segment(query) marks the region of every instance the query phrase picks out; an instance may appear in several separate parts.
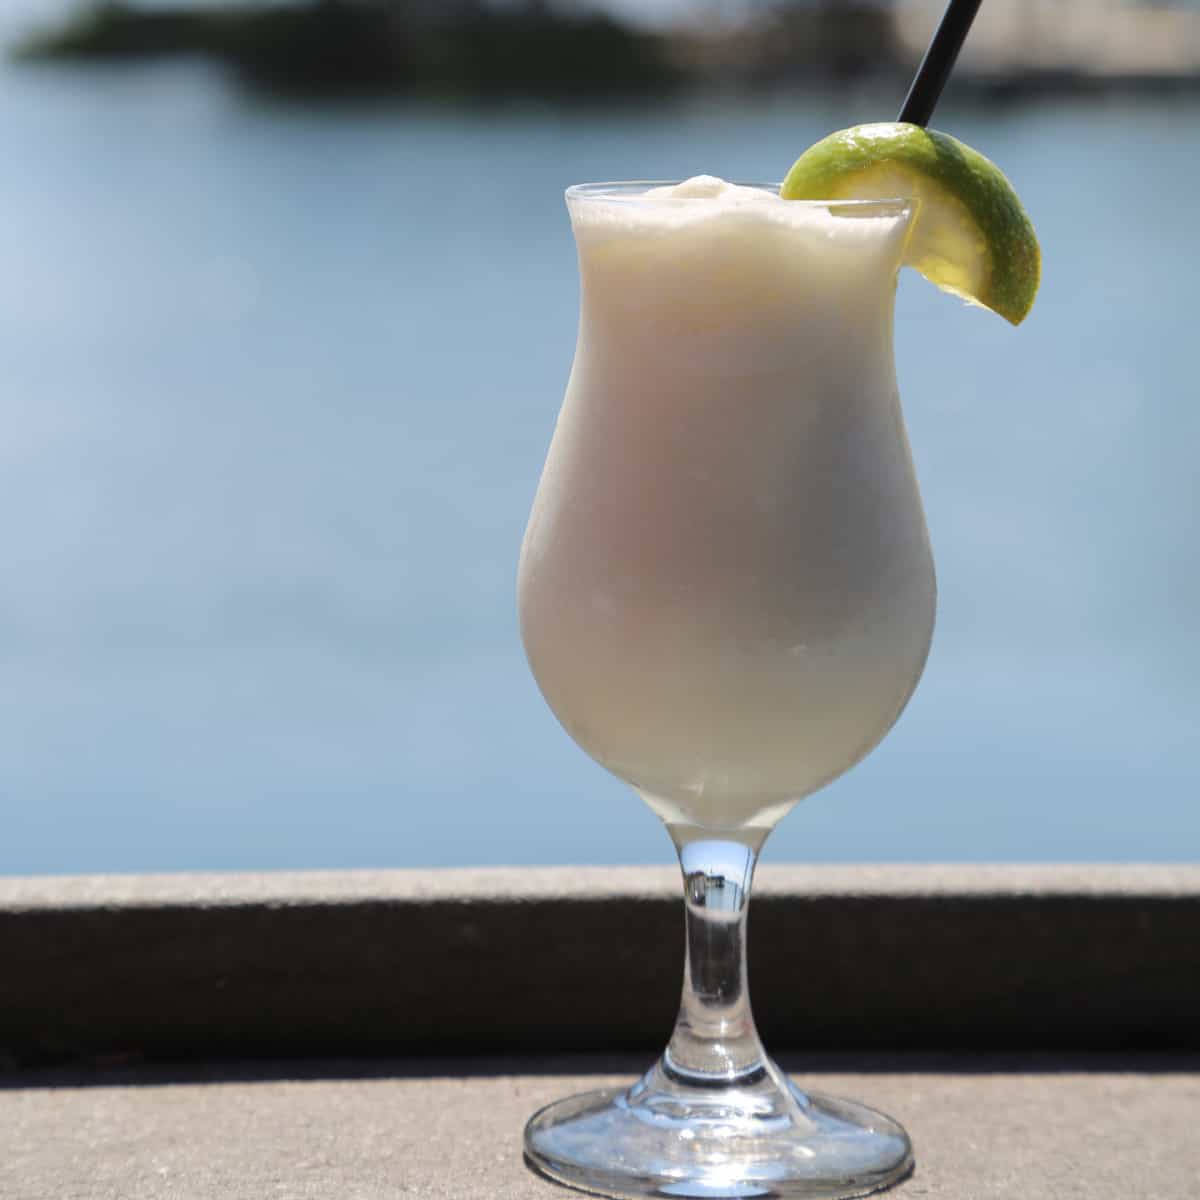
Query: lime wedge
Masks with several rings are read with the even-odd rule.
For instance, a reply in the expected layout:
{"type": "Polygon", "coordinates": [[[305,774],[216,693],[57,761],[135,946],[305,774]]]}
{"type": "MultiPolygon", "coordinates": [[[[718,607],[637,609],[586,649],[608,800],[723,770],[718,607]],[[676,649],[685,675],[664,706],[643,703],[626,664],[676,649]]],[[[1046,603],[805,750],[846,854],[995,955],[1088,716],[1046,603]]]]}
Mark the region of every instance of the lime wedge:
{"type": "Polygon", "coordinates": [[[919,205],[904,260],[941,288],[994,311],[1016,325],[1030,312],[1040,282],[1040,252],[1034,229],[1011,184],[997,166],[981,154],[947,134],[904,123],[883,123],[858,126],[831,134],[807,150],[791,168],[780,192],[784,199],[854,199],[915,198],[919,205]]]}

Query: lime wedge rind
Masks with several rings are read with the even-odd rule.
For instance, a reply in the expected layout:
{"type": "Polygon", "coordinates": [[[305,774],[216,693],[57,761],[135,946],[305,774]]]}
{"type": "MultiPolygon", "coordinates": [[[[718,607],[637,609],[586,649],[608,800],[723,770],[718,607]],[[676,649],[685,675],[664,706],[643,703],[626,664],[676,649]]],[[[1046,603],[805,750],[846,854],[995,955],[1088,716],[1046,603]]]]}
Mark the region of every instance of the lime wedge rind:
{"type": "Polygon", "coordinates": [[[1029,312],[1041,280],[1040,251],[1033,226],[1014,189],[999,168],[982,154],[947,134],[902,123],[880,123],[839,131],[819,141],[797,160],[780,190],[785,199],[913,198],[919,203],[905,261],[944,289],[992,310],[1018,325],[1029,312]]]}

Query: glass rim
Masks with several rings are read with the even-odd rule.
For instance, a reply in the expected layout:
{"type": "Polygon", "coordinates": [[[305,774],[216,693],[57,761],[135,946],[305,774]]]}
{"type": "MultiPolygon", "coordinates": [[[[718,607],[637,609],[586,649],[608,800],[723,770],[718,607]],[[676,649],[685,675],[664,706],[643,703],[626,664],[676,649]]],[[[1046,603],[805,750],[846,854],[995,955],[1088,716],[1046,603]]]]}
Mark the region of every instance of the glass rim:
{"type": "MultiPolygon", "coordinates": [[[[568,186],[563,193],[568,203],[574,201],[636,203],[651,189],[676,186],[686,180],[659,179],[578,183],[568,186]]],[[[793,200],[786,203],[802,206],[828,208],[832,206],[862,210],[879,209],[914,208],[914,197],[897,196],[882,198],[830,198],[793,200]]],[[[778,195],[782,182],[729,180],[733,186],[752,188],[778,195]]],[[[666,198],[667,202],[683,205],[710,203],[711,197],[679,196],[666,198]]]]}

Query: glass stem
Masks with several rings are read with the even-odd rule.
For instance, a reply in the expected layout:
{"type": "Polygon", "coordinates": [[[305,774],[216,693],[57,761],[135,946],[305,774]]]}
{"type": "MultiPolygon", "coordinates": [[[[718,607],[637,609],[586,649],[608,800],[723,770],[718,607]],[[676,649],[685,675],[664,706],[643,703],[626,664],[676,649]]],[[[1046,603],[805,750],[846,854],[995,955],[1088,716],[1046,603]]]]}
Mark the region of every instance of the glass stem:
{"type": "Polygon", "coordinates": [[[753,1020],[747,983],[746,929],[748,901],[757,857],[767,833],[763,830],[740,831],[744,838],[715,838],[710,831],[670,824],[668,828],[678,852],[684,883],[686,933],[684,978],[680,1010],[672,1037],[662,1062],[663,1071],[676,1082],[705,1087],[753,1082],[769,1070],[753,1020]]]}

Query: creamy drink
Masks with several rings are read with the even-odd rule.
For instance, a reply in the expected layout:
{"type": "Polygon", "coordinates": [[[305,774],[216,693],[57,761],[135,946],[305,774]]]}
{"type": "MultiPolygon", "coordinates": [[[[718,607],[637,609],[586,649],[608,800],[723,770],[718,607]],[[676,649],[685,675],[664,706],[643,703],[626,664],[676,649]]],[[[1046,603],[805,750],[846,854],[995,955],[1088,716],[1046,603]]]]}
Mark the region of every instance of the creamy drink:
{"type": "Polygon", "coordinates": [[[891,332],[894,289],[912,217],[910,205],[890,201],[834,204],[784,201],[771,189],[738,187],[702,176],[670,188],[630,185],[571,188],[568,202],[579,253],[583,308],[574,367],[522,549],[519,592],[522,635],[533,672],[550,706],[574,739],[605,767],[634,786],[668,823],[725,832],[771,827],[791,804],[852,766],[884,736],[914,689],[927,653],[936,604],[933,566],[895,384],[891,332]]]}
{"type": "Polygon", "coordinates": [[[798,157],[780,188],[734,186],[704,175],[675,185],[598,184],[567,189],[581,276],[581,317],[574,365],[522,547],[518,581],[522,637],[538,685],[568,732],[593,757],[636,789],[665,822],[683,869],[686,953],[679,1015],[664,1055],[631,1087],[605,1087],[550,1103],[525,1124],[524,1153],[536,1170],[574,1187],[623,1200],[849,1200],[901,1181],[913,1168],[912,1144],[900,1124],[862,1104],[798,1088],[765,1053],[755,1029],[746,982],[746,912],[755,863],[768,832],[793,803],[856,764],[888,731],[916,686],[929,646],[936,602],[933,565],[893,372],[892,323],[897,270],[907,263],[941,287],[1019,324],[1029,312],[1040,280],[1040,253],[1030,220],[1003,174],[981,154],[948,135],[903,122],[857,126],[828,135],[798,157]]]}

